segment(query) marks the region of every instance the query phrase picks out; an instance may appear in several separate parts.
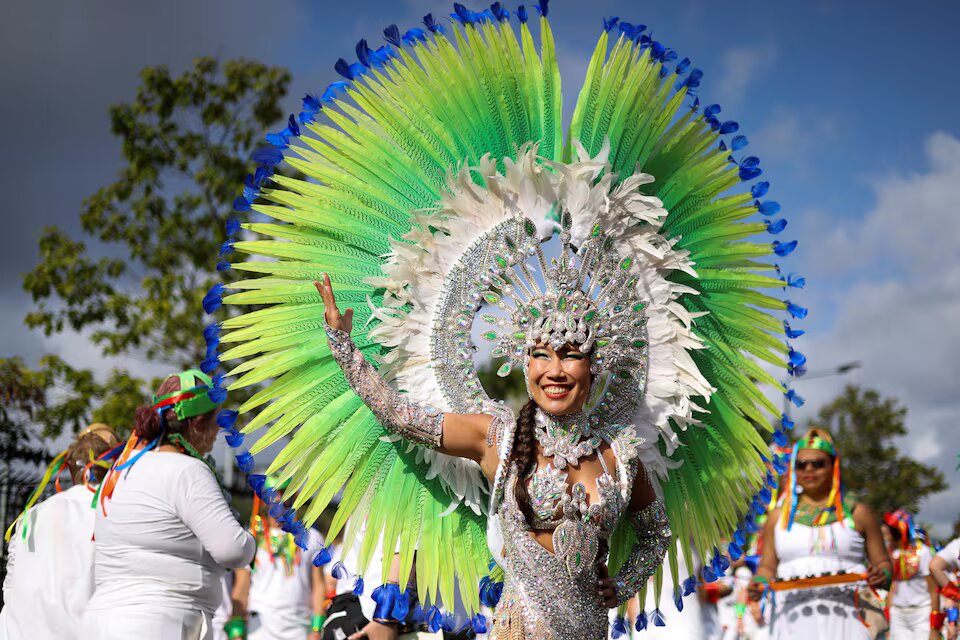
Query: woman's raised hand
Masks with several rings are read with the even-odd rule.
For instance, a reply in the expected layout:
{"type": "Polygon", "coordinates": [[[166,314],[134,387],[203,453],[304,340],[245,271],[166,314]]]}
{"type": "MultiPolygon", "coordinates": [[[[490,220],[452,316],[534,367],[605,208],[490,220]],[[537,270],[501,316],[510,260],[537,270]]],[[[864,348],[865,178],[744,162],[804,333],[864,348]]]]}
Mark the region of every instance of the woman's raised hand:
{"type": "Polygon", "coordinates": [[[322,282],[316,281],[313,283],[320,294],[325,307],[324,314],[324,318],[328,326],[333,329],[342,331],[348,334],[352,332],[353,309],[348,307],[342,315],[337,306],[329,275],[325,273],[322,282]]]}

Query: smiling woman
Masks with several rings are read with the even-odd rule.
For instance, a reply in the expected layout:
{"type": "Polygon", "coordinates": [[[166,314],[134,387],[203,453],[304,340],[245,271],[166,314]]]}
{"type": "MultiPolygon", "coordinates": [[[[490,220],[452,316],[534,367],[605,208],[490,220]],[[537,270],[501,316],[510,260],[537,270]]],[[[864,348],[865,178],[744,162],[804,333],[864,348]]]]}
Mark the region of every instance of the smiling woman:
{"type": "MultiPolygon", "coordinates": [[[[676,603],[698,580],[677,581],[679,546],[691,577],[696,555],[709,564],[708,580],[727,565],[721,548],[768,483],[762,436],[778,408],[757,387],[760,382],[784,389],[755,359],[794,370],[804,357],[783,344],[784,322],[767,311],[806,315],[803,308],[760,291],[783,287],[770,258],[792,252],[795,241],[770,242],[761,234],[781,232],[785,223],[763,221],[780,210],[763,181],[759,158],[739,155],[749,142],[735,121],[719,119],[719,105],[699,105],[700,70],[637,25],[606,18],[564,140],[560,78],[546,0],[539,0],[539,49],[522,6],[513,17],[499,2],[477,13],[455,3],[452,25],[425,15],[422,28],[387,27],[383,47],[357,43],[357,61],[338,60],[335,68],[345,79],[307,97],[282,131],[271,134],[235,208],[259,217],[229,224],[233,252],[260,256],[225,265],[255,275],[212,288],[203,302],[208,313],[223,305],[252,306],[208,328],[208,367],[236,358],[230,389],[270,382],[222,422],[236,445],[258,428],[268,429],[240,462],[287,435],[291,441],[272,463],[311,524],[338,493],[342,496],[327,539],[344,530],[344,548],[362,538],[356,575],[366,572],[377,545],[386,559],[398,550],[400,585],[407,583],[416,551],[415,584],[430,627],[449,626],[435,603],[461,599],[476,633],[488,629],[480,605],[496,606],[492,638],[598,640],[607,636],[608,608],[633,598],[670,552],[676,603]],[[522,370],[530,398],[518,415],[487,394],[477,374],[475,333],[491,344],[501,377],[522,370]],[[282,160],[309,177],[304,181],[274,172],[282,160]],[[238,414],[256,413],[241,431],[232,427],[238,414]]],[[[251,475],[253,490],[268,496],[263,476],[251,475]]],[[[384,585],[391,597],[403,601],[398,585],[384,585]]],[[[627,633],[621,616],[613,630],[627,633]]]]}
{"type": "Polygon", "coordinates": [[[763,533],[763,550],[760,565],[750,587],[751,596],[759,600],[769,589],[786,591],[777,597],[772,617],[772,637],[776,640],[806,637],[825,638],[866,639],[877,636],[879,629],[867,630],[858,607],[858,589],[865,584],[874,589],[891,587],[891,563],[883,543],[879,521],[871,509],[845,490],[840,477],[840,456],[829,434],[824,429],[812,428],[793,447],[789,489],[769,515],[763,533]],[[800,578],[808,579],[813,586],[792,587],[788,582],[800,578]],[[836,574],[849,577],[843,585],[831,582],[836,574]],[[770,582],[780,580],[780,587],[770,582]]]}

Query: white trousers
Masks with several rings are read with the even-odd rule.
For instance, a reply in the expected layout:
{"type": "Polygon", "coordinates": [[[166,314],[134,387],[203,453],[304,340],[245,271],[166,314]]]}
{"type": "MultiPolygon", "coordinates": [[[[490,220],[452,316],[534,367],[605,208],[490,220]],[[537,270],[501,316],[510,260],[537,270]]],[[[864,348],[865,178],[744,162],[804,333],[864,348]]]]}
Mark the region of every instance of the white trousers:
{"type": "Polygon", "coordinates": [[[202,611],[179,609],[171,607],[130,605],[116,608],[109,611],[86,612],[82,620],[80,637],[84,640],[212,640],[212,616],[202,611]]]}
{"type": "Polygon", "coordinates": [[[892,606],[890,610],[890,621],[889,640],[928,640],[930,628],[929,622],[930,614],[930,608],[925,606],[911,607],[900,607],[892,606]]]}

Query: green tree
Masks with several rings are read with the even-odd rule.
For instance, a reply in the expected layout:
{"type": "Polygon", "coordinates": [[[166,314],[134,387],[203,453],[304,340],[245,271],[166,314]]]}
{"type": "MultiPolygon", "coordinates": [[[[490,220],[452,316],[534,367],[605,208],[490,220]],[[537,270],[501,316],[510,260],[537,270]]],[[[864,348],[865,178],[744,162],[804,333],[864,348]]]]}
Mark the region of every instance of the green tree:
{"type": "Polygon", "coordinates": [[[14,463],[41,463],[48,459],[47,451],[38,438],[35,420],[41,419],[47,408],[47,393],[51,385],[50,376],[44,371],[34,371],[27,368],[20,358],[0,358],[0,459],[7,468],[14,463]]]}
{"type": "Polygon", "coordinates": [[[941,472],[906,455],[895,440],[907,434],[904,422],[907,411],[895,398],[883,398],[877,391],[848,385],[838,397],[819,409],[817,417],[811,424],[827,429],[834,438],[842,457],[842,472],[845,485],[880,513],[900,507],[915,513],[924,497],[944,490],[946,486],[941,472]]]}
{"type": "MultiPolygon", "coordinates": [[[[84,200],[79,216],[84,235],[97,243],[96,256],[82,239],[75,239],[57,227],[46,227],[39,241],[40,263],[23,277],[24,289],[32,295],[36,308],[25,317],[28,326],[42,329],[47,336],[66,330],[83,331],[106,356],[130,356],[177,369],[198,364],[204,356],[202,296],[219,278],[214,270],[218,246],[225,240],[224,221],[250,167],[249,154],[262,143],[262,133],[281,118],[280,100],[285,96],[290,77],[285,69],[245,60],[232,60],[221,64],[213,58],[200,58],[182,75],[173,76],[165,66],[144,68],[135,100],[110,107],[112,132],[121,139],[124,164],[116,180],[84,200]]],[[[89,407],[96,401],[100,405],[95,414],[111,425],[129,425],[136,402],[129,402],[130,391],[138,400],[148,385],[133,372],[115,371],[110,380],[116,388],[98,385],[91,373],[58,361],[59,375],[79,385],[62,411],[93,414],[89,407]]]]}
{"type": "Polygon", "coordinates": [[[40,359],[37,368],[29,369],[20,358],[0,358],[0,458],[7,460],[22,460],[28,462],[41,462],[47,458],[47,451],[40,441],[58,436],[65,428],[75,433],[95,421],[113,426],[120,436],[130,428],[127,422],[119,423],[112,418],[117,415],[131,415],[140,402],[141,382],[123,370],[113,370],[103,382],[98,382],[91,371],[73,368],[57,356],[47,355],[40,359]]]}

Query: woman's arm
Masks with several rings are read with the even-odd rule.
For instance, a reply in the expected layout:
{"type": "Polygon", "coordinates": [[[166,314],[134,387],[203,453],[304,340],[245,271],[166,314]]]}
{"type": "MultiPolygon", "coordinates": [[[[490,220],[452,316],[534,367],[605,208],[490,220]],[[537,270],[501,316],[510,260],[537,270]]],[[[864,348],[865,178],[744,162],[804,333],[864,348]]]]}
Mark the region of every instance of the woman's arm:
{"type": "Polygon", "coordinates": [[[782,506],[769,510],[763,529],[763,550],[757,570],[748,587],[748,594],[752,600],[759,601],[762,597],[767,585],[776,578],[779,562],[775,543],[776,527],[781,514],[782,506]]]}
{"type": "Polygon", "coordinates": [[[202,462],[190,460],[194,463],[181,473],[177,483],[175,508],[179,517],[198,539],[204,548],[220,566],[227,568],[239,568],[249,564],[252,560],[256,551],[256,544],[253,536],[241,526],[228,505],[212,472],[202,462]]]}
{"type": "Polygon", "coordinates": [[[627,601],[637,594],[662,561],[672,539],[672,535],[663,503],[658,499],[642,465],[636,461],[638,467],[629,503],[623,517],[627,524],[634,529],[637,541],[615,576],[611,578],[601,574],[598,587],[605,602],[611,608],[627,601]]]}
{"type": "Polygon", "coordinates": [[[247,625],[249,598],[249,593],[251,582],[251,571],[247,569],[237,569],[234,573],[234,582],[230,595],[232,607],[231,615],[223,630],[229,640],[245,639],[247,634],[247,625]]]}
{"type": "Polygon", "coordinates": [[[234,583],[231,591],[232,613],[231,618],[241,618],[246,620],[248,613],[249,593],[251,582],[251,570],[244,568],[234,570],[234,583]]]}
{"type": "Polygon", "coordinates": [[[950,579],[947,573],[947,561],[939,555],[934,555],[929,567],[931,576],[936,583],[936,585],[942,588],[949,584],[950,579]]]}
{"type": "Polygon", "coordinates": [[[308,640],[320,640],[322,632],[323,623],[326,617],[326,581],[323,569],[321,567],[311,566],[311,605],[312,611],[311,632],[308,637],[308,640]]]}
{"type": "Polygon", "coordinates": [[[892,564],[883,541],[879,520],[869,506],[863,503],[856,503],[853,512],[854,526],[864,536],[868,562],[867,583],[874,588],[888,588],[892,579],[892,564]]]}
{"type": "Polygon", "coordinates": [[[491,477],[496,468],[496,447],[488,445],[488,431],[496,418],[482,414],[461,414],[443,413],[430,406],[413,402],[404,394],[399,393],[383,380],[375,368],[364,358],[351,339],[353,309],[346,309],[342,315],[337,306],[329,276],[325,274],[323,282],[314,283],[322,298],[325,306],[324,318],[332,355],[343,371],[349,385],[371,410],[383,427],[407,440],[452,456],[467,458],[478,462],[491,477]]]}

